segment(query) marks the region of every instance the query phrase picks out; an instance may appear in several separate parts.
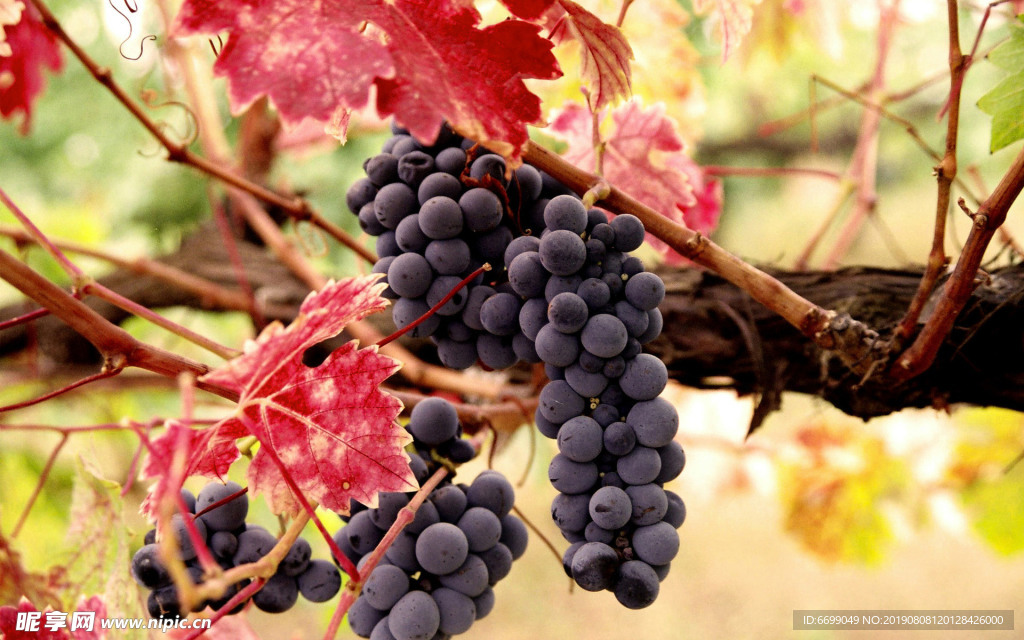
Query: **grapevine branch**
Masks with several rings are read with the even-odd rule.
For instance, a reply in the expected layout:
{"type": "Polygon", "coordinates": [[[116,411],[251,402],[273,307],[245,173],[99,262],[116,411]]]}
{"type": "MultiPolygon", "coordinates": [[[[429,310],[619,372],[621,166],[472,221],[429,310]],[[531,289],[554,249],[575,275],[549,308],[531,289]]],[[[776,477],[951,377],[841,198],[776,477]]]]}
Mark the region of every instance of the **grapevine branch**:
{"type": "Polygon", "coordinates": [[[934,231],[925,273],[921,281],[916,295],[897,329],[896,340],[905,339],[912,335],[922,312],[947,262],[944,246],[946,225],[949,209],[952,183],[957,174],[957,161],[956,154],[961,88],[970,58],[963,56],[960,48],[957,3],[953,0],[947,3],[949,38],[949,49],[948,60],[950,75],[950,91],[947,106],[947,128],[944,155],[935,169],[937,184],[937,195],[934,231]]]}
{"type": "MultiPolygon", "coordinates": [[[[642,221],[646,229],[681,254],[698,264],[711,269],[750,294],[756,300],[777,313],[822,348],[835,349],[848,365],[861,368],[868,364],[867,351],[871,349],[873,332],[860,322],[845,322],[842,331],[861,335],[863,340],[839,340],[837,323],[841,317],[833,311],[826,310],[800,296],[770,275],[733,255],[706,237],[672,220],[611,185],[607,195],[598,204],[615,213],[626,213],[634,215],[642,221]]],[[[524,160],[545,171],[581,195],[601,183],[602,179],[572,165],[553,152],[533,142],[528,142],[524,154],[524,160]]]]}
{"type": "MultiPolygon", "coordinates": [[[[209,368],[205,365],[141,342],[119,327],[109,322],[95,311],[5,251],[0,250],[0,270],[5,280],[54,314],[93,344],[104,358],[104,370],[117,369],[133,366],[171,377],[186,371],[198,377],[208,372],[209,368]]],[[[197,383],[198,387],[234,401],[239,399],[232,391],[206,383],[197,383]]]]}
{"type": "Polygon", "coordinates": [[[936,357],[938,350],[977,283],[976,279],[985,251],[996,231],[1002,224],[1011,205],[1024,187],[1024,149],[1022,149],[993,192],[972,215],[974,223],[952,275],[945,285],[936,307],[914,342],[898,360],[891,373],[895,378],[903,380],[919,375],[929,367],[936,357]]]}

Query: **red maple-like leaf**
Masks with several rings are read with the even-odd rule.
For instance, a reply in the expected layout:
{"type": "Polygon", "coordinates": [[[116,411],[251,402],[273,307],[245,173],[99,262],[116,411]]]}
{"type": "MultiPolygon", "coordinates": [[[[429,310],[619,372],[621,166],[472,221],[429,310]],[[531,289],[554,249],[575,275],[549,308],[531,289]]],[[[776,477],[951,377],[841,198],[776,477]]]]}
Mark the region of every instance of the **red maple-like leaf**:
{"type": "Polygon", "coordinates": [[[0,55],[0,116],[9,120],[19,111],[24,115],[19,129],[22,134],[26,134],[30,128],[33,103],[45,86],[44,67],[56,73],[62,69],[63,63],[57,40],[43,24],[36,8],[29,3],[22,11],[20,20],[12,26],[0,27],[5,33],[6,44],[10,49],[10,55],[0,55]]]}
{"type": "MultiPolygon", "coordinates": [[[[604,138],[606,144],[603,162],[604,175],[610,183],[674,221],[685,223],[691,229],[707,233],[714,228],[721,208],[714,205],[717,188],[713,183],[708,190],[698,166],[683,153],[684,145],[673,120],[667,116],[662,105],[645,107],[634,99],[611,112],[614,127],[612,134],[604,138]],[[694,196],[694,183],[699,183],[701,200],[694,196]]],[[[565,159],[588,172],[594,170],[594,157],[591,114],[585,106],[571,103],[555,117],[549,130],[554,135],[568,142],[569,146],[564,155],[565,159]]],[[[648,235],[647,241],[671,262],[681,260],[680,256],[657,238],[648,235]]]]}
{"type": "Polygon", "coordinates": [[[532,21],[541,18],[548,9],[550,9],[557,0],[501,0],[503,5],[513,14],[523,19],[532,21]]]}
{"type": "Polygon", "coordinates": [[[102,640],[107,636],[101,627],[99,620],[106,617],[106,608],[100,596],[93,596],[87,600],[82,599],[75,612],[94,614],[91,625],[81,626],[74,613],[58,612],[49,607],[41,612],[28,598],[22,597],[17,606],[0,606],[0,640],[102,640]]]}
{"type": "Polygon", "coordinates": [[[557,0],[560,15],[550,29],[550,37],[557,45],[571,38],[579,42],[581,49],[581,73],[584,83],[588,88],[588,102],[592,111],[597,111],[619,98],[628,98],[631,88],[631,71],[630,62],[633,58],[632,49],[619,28],[608,24],[586,9],[571,0],[557,0]]]}
{"type": "Polygon", "coordinates": [[[257,0],[186,0],[176,22],[179,33],[206,33],[228,30],[230,39],[216,62],[216,72],[229,78],[232,106],[237,112],[262,94],[270,97],[286,122],[297,123],[307,116],[327,121],[341,109],[359,109],[368,103],[371,87],[375,87],[377,109],[382,118],[392,115],[415,136],[427,142],[435,140],[443,120],[448,120],[457,130],[507,155],[514,155],[527,140],[526,125],[541,122],[540,100],[522,83],[525,78],[554,79],[561,73],[551,51],[552,43],[539,35],[539,26],[513,19],[479,29],[481,17],[472,4],[457,0],[317,0],[311,3],[298,0],[261,1],[257,0]]]}
{"type": "MultiPolygon", "coordinates": [[[[302,508],[284,477],[281,466],[307,498],[337,512],[347,512],[350,499],[374,505],[379,491],[404,491],[416,487],[403,447],[412,438],[395,421],[402,407],[401,401],[381,391],[378,385],[400,368],[398,362],[377,352],[375,345],[361,350],[353,341],[334,351],[319,367],[308,367],[301,362],[306,349],[338,334],[348,324],[386,307],[377,275],[334,282],[305,300],[298,316],[287,328],[275,322],[247,345],[244,354],[203,377],[203,381],[237,392],[241,398],[236,413],[207,429],[190,433],[187,473],[222,476],[239,454],[233,443],[239,436],[251,434],[261,443],[249,469],[249,489],[264,493],[275,513],[298,513],[302,508]]],[[[145,470],[147,476],[166,474],[178,433],[171,431],[152,444],[154,452],[145,470]]]]}

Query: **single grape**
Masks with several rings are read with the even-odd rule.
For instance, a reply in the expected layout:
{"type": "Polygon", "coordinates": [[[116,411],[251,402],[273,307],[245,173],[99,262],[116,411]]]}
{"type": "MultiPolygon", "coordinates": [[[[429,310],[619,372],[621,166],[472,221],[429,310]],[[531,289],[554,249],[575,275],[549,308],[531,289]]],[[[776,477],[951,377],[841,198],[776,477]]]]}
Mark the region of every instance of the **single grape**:
{"type": "Polygon", "coordinates": [[[518,332],[519,328],[518,321],[521,304],[519,298],[510,293],[497,293],[486,300],[481,307],[480,318],[485,330],[495,335],[502,336],[510,336],[518,332]]]}
{"type": "Polygon", "coordinates": [[[256,607],[268,613],[282,613],[290,609],[296,603],[299,593],[298,586],[295,578],[279,572],[273,575],[260,590],[253,595],[252,600],[256,607]]]}
{"type": "Polygon", "coordinates": [[[381,225],[390,230],[396,229],[400,221],[407,216],[415,212],[418,203],[414,192],[408,185],[401,183],[392,183],[384,186],[379,190],[374,199],[374,213],[381,225]]]}
{"type": "Polygon", "coordinates": [[[215,483],[209,483],[200,492],[193,505],[198,511],[204,511],[214,504],[235,495],[235,497],[214,509],[205,512],[201,517],[208,530],[215,531],[233,531],[244,525],[248,510],[248,497],[239,484],[230,481],[225,484],[215,483]]]}
{"type": "MultiPolygon", "coordinates": [[[[434,240],[428,243],[424,251],[424,255],[433,270],[441,275],[460,275],[469,269],[472,260],[470,247],[463,239],[457,238],[434,240]]],[[[646,314],[643,315],[646,321],[646,314]]],[[[410,219],[417,216],[413,215],[410,219]]]]}
{"type": "Polygon", "coordinates": [[[525,298],[536,298],[543,294],[549,275],[547,268],[543,263],[539,253],[530,251],[526,251],[517,255],[508,266],[508,274],[509,282],[516,293],[525,298]]]}
{"type": "Polygon", "coordinates": [[[476,619],[476,606],[470,597],[449,588],[442,587],[430,593],[439,611],[439,632],[446,634],[453,635],[467,632],[476,619]]]}
{"type": "Polygon", "coordinates": [[[417,298],[426,294],[434,278],[431,268],[425,257],[416,253],[405,253],[395,258],[388,269],[388,283],[394,291],[404,298],[417,298]]]}
{"type": "Polygon", "coordinates": [[[624,289],[627,301],[635,307],[644,311],[656,308],[663,301],[665,294],[665,284],[658,275],[648,272],[639,272],[629,278],[624,289]]]}
{"type": "Polygon", "coordinates": [[[482,188],[474,188],[467,191],[457,200],[462,211],[465,227],[475,233],[490,231],[496,228],[501,223],[503,216],[503,209],[502,204],[498,197],[488,189],[482,188]]]}
{"type": "Polygon", "coordinates": [[[541,238],[539,253],[543,266],[553,274],[567,276],[576,273],[584,264],[586,260],[586,249],[584,241],[576,234],[569,230],[561,229],[552,231],[541,238]]]}
{"type": "Polygon", "coordinates": [[[611,358],[622,352],[626,345],[628,335],[625,327],[621,321],[613,315],[607,314],[598,314],[590,318],[581,332],[581,340],[583,347],[595,355],[605,358],[611,358]]]}
{"type": "Polygon", "coordinates": [[[435,166],[439,171],[427,176],[419,185],[417,192],[417,199],[420,205],[424,203],[432,197],[441,196],[449,197],[454,200],[458,200],[462,192],[462,186],[458,179],[449,173],[441,171],[438,160],[439,156],[435,160],[435,166]]]}
{"type": "Polygon", "coordinates": [[[378,565],[363,584],[362,595],[372,607],[382,611],[389,611],[410,589],[410,580],[405,571],[395,565],[378,565]]]}
{"type": "Polygon", "coordinates": [[[626,607],[632,609],[639,609],[647,607],[655,601],[660,589],[658,577],[653,568],[647,563],[636,560],[632,560],[623,563],[620,567],[616,580],[614,591],[617,600],[626,607]]]}
{"type": "Polygon", "coordinates": [[[314,559],[309,564],[305,571],[297,577],[299,591],[303,597],[311,602],[325,602],[334,597],[340,589],[341,579],[339,571],[331,562],[321,559],[314,559]]]}
{"type": "Polygon", "coordinates": [[[587,210],[579,199],[570,195],[561,195],[553,198],[549,201],[544,210],[544,220],[547,228],[553,230],[568,230],[577,235],[585,233],[587,225],[587,210]]]}
{"type": "Polygon", "coordinates": [[[651,565],[663,565],[669,563],[679,551],[679,536],[675,528],[668,522],[660,521],[650,525],[638,527],[634,532],[632,538],[632,546],[639,559],[651,565]]]}
{"type": "Polygon", "coordinates": [[[544,417],[552,422],[560,425],[575,416],[582,415],[584,407],[584,399],[574,391],[568,383],[563,380],[551,381],[544,386],[539,397],[539,410],[544,417]]]}
{"type": "Polygon", "coordinates": [[[435,446],[451,438],[457,437],[459,428],[458,416],[455,407],[445,399],[438,397],[430,397],[421,401],[414,406],[410,414],[408,429],[417,440],[428,446],[435,446]]]}
{"type": "Polygon", "coordinates": [[[400,179],[414,189],[418,189],[422,181],[435,170],[434,159],[428,154],[421,151],[412,151],[401,156],[398,161],[397,168],[397,172],[400,179]]]}
{"type": "Polygon", "coordinates": [[[622,214],[616,216],[611,220],[610,224],[615,233],[615,248],[624,253],[633,251],[642,245],[645,235],[644,227],[641,221],[636,217],[630,214],[622,214]]]}
{"type": "Polygon", "coordinates": [[[625,490],[632,504],[632,511],[631,522],[635,525],[641,527],[654,524],[662,520],[667,511],[668,501],[665,491],[661,486],[653,483],[642,485],[628,486],[625,490]]]}
{"type": "Polygon", "coordinates": [[[397,640],[430,640],[439,629],[440,621],[440,614],[437,604],[430,595],[422,591],[411,591],[401,598],[394,606],[388,615],[390,631],[397,640]]]}
{"type": "Polygon", "coordinates": [[[455,525],[445,522],[440,522],[425,529],[418,537],[416,544],[416,558],[420,565],[430,573],[441,575],[455,571],[465,560],[469,551],[469,543],[464,533],[455,525]]]}
{"type": "Polygon", "coordinates": [[[661,461],[657,451],[647,447],[638,445],[628,454],[618,459],[616,463],[616,471],[623,481],[631,485],[640,485],[653,482],[661,471],[661,461]]]}
{"type": "Polygon", "coordinates": [[[629,522],[632,515],[632,503],[627,492],[617,487],[611,486],[605,486],[600,488],[591,496],[588,507],[590,516],[594,523],[605,529],[614,530],[622,528],[629,522]]]}
{"type": "Polygon", "coordinates": [[[625,421],[634,429],[638,442],[646,447],[658,448],[666,445],[673,440],[679,425],[679,418],[674,406],[665,399],[660,397],[637,403],[630,409],[625,421]]]}
{"type": "Polygon", "coordinates": [[[423,203],[419,210],[419,225],[424,234],[431,239],[442,239],[453,238],[459,235],[463,228],[463,214],[457,201],[444,196],[436,196],[423,203]]]}
{"type": "Polygon", "coordinates": [[[603,432],[599,424],[591,418],[586,416],[577,416],[565,422],[559,429],[557,440],[560,452],[574,462],[583,463],[592,461],[603,451],[603,432]]]}
{"type": "Polygon", "coordinates": [[[642,401],[651,400],[659,396],[666,386],[668,377],[667,369],[663,361],[651,354],[641,353],[626,362],[625,369],[622,375],[618,380],[620,386],[627,396],[635,400],[642,401]]]}
{"type": "Polygon", "coordinates": [[[483,507],[470,507],[458,520],[457,525],[464,534],[468,542],[470,551],[478,553],[491,548],[499,541],[502,529],[501,522],[495,513],[483,507]]]}
{"type": "Polygon", "coordinates": [[[619,557],[613,548],[606,544],[598,542],[588,542],[580,547],[574,555],[571,566],[572,576],[579,586],[588,591],[600,591],[612,587],[616,575],[619,568],[619,557]]]}
{"type": "Polygon", "coordinates": [[[548,469],[549,480],[554,488],[564,494],[581,494],[591,489],[598,480],[599,474],[597,466],[592,462],[581,463],[572,461],[563,454],[559,453],[553,457],[548,469]]]}
{"type": "Polygon", "coordinates": [[[574,333],[580,331],[585,326],[590,315],[590,311],[585,301],[577,293],[563,292],[552,298],[548,305],[547,312],[548,321],[559,331],[563,333],[574,333]]]}

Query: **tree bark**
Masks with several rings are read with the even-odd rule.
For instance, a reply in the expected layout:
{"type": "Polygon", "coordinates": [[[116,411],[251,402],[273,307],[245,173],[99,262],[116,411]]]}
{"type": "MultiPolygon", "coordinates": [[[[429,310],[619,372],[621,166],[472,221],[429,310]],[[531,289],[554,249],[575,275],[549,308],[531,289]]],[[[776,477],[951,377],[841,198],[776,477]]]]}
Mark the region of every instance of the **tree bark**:
{"type": "MultiPolygon", "coordinates": [[[[756,428],[767,414],[779,407],[783,390],[817,395],[848,414],[867,419],[911,407],[944,407],[956,403],[1024,409],[1024,267],[1014,266],[994,271],[975,290],[932,366],[925,374],[898,385],[891,382],[882,365],[865,377],[855,375],[835,357],[812,344],[786,322],[716,275],[692,269],[661,271],[668,292],[662,306],[665,327],[662,336],[647,346],[667,364],[670,377],[685,385],[701,388],[732,388],[742,395],[756,394],[760,396],[751,427],[756,428]]],[[[774,273],[781,281],[811,301],[827,309],[848,313],[879,332],[879,340],[888,339],[914,294],[922,272],[915,270],[889,270],[873,268],[849,268],[833,272],[774,273]]]]}

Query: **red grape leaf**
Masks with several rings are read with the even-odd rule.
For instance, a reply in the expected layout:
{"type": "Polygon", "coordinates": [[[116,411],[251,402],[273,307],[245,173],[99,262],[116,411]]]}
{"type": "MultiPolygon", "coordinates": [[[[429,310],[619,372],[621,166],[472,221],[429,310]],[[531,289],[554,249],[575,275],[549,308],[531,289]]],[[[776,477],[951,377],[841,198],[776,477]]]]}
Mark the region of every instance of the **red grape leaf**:
{"type": "Polygon", "coordinates": [[[501,0],[503,5],[513,14],[525,20],[538,20],[554,4],[556,0],[501,0]]]}
{"type": "MultiPolygon", "coordinates": [[[[378,491],[406,491],[417,486],[402,447],[412,439],[396,421],[402,402],[380,390],[380,383],[400,368],[399,362],[378,353],[375,345],[360,350],[353,341],[336,350],[318,367],[310,368],[301,362],[306,349],[338,334],[348,324],[385,308],[387,302],[379,295],[387,286],[377,282],[379,275],[341,280],[308,297],[302,305],[299,316],[286,328],[273,324],[246,346],[245,353],[203,377],[203,381],[238,391],[241,397],[236,413],[213,426],[233,436],[243,428],[262,443],[249,470],[250,489],[265,493],[274,512],[298,513],[302,508],[284,484],[278,460],[307,498],[335,511],[347,512],[350,498],[371,506],[378,491]]],[[[207,451],[193,451],[193,456],[206,457],[207,451]]],[[[216,435],[209,440],[214,445],[222,441],[216,435]]]]}
{"type": "MultiPolygon", "coordinates": [[[[698,200],[693,191],[694,178],[701,178],[702,197],[713,199],[715,191],[707,192],[699,168],[683,152],[684,144],[677,132],[675,122],[666,115],[663,104],[644,107],[635,99],[612,111],[611,116],[614,126],[611,135],[603,137],[606,143],[603,163],[604,175],[610,183],[674,221],[683,223],[697,231],[708,232],[715,226],[720,206],[714,207],[712,202],[698,200]]],[[[568,142],[565,160],[588,171],[594,170],[594,153],[592,143],[592,116],[583,105],[570,104],[555,117],[548,132],[568,142]]],[[[671,261],[680,260],[679,256],[660,240],[648,234],[648,242],[671,261]]]]}
{"type": "Polygon", "coordinates": [[[711,10],[712,6],[716,9],[720,16],[721,22],[721,32],[723,49],[722,53],[724,61],[738,47],[746,35],[751,31],[754,5],[760,4],[761,0],[693,0],[694,9],[699,13],[711,10]]]}
{"type": "Polygon", "coordinates": [[[571,38],[579,42],[581,49],[581,76],[588,89],[588,102],[592,111],[597,111],[619,98],[628,98],[631,90],[631,71],[630,62],[633,58],[633,52],[628,42],[619,28],[605,23],[588,10],[571,0],[558,0],[558,5],[565,10],[550,29],[550,39],[558,45],[571,38]]]}
{"type": "Polygon", "coordinates": [[[63,64],[58,42],[51,33],[42,23],[36,8],[29,3],[21,13],[21,19],[12,26],[0,26],[6,37],[6,42],[0,37],[0,44],[5,50],[10,47],[10,55],[3,55],[6,51],[0,52],[0,116],[8,120],[20,111],[24,116],[19,130],[24,135],[30,127],[33,103],[45,86],[44,66],[55,72],[61,71],[63,64]]]}
{"type": "Polygon", "coordinates": [[[317,0],[310,2],[295,0],[260,1],[256,0],[186,0],[176,22],[181,33],[209,33],[227,29],[230,37],[214,69],[229,79],[232,108],[238,112],[260,95],[269,95],[286,122],[294,124],[309,116],[327,122],[339,108],[359,109],[368,103],[371,86],[376,88],[377,109],[381,117],[392,115],[415,136],[429,143],[436,139],[444,118],[461,132],[507,155],[514,155],[527,140],[526,125],[541,122],[540,100],[526,89],[523,78],[554,79],[561,73],[551,51],[552,43],[539,35],[539,27],[519,20],[509,20],[479,29],[480,15],[471,4],[461,0],[317,0]]]}
{"type": "Polygon", "coordinates": [[[70,629],[76,621],[75,613],[57,612],[49,606],[41,612],[28,598],[22,597],[17,606],[0,606],[0,640],[103,640],[107,635],[101,628],[99,620],[106,617],[106,609],[101,598],[94,596],[86,600],[80,601],[76,612],[94,612],[95,616],[91,625],[91,630],[83,628],[70,629]],[[18,630],[19,614],[22,614],[23,629],[18,630]]]}

